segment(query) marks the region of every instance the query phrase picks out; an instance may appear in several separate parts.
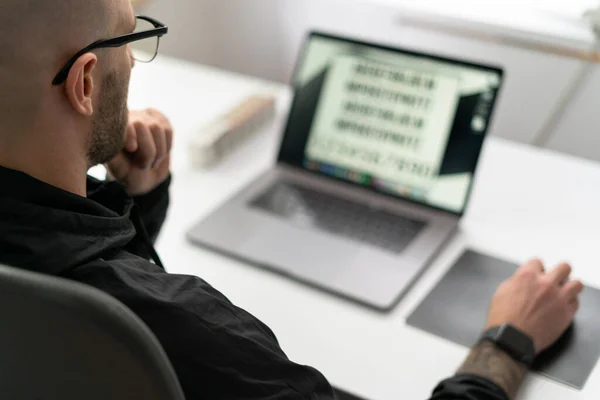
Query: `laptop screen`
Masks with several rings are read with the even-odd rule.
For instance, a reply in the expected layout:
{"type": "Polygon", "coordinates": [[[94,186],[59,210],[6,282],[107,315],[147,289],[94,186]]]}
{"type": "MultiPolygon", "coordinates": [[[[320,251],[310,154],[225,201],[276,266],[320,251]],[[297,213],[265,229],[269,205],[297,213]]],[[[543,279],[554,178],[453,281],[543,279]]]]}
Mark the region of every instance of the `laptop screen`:
{"type": "Polygon", "coordinates": [[[294,81],[295,95],[279,160],[314,172],[367,187],[384,193],[462,215],[468,199],[476,166],[502,81],[502,69],[479,65],[313,33],[307,42],[294,81]]]}

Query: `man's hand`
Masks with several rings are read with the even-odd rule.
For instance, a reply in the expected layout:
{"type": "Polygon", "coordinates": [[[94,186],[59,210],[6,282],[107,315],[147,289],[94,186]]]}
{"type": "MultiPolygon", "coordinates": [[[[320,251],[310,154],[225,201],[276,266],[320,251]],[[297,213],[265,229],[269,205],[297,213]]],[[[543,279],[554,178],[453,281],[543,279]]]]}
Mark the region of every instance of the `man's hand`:
{"type": "Polygon", "coordinates": [[[139,196],[149,193],[168,178],[170,171],[170,155],[173,139],[173,131],[169,121],[161,112],[151,109],[140,111],[130,111],[126,136],[126,142],[125,149],[106,166],[111,176],[123,184],[131,196],[139,196]]]}
{"type": "Polygon", "coordinates": [[[533,260],[521,267],[514,276],[500,286],[492,300],[486,329],[506,324],[510,324],[532,338],[538,354],[555,343],[571,324],[579,307],[579,295],[585,289],[582,281],[570,281],[571,267],[567,264],[561,264],[549,273],[545,273],[543,264],[538,260],[533,260]]]}
{"type": "MultiPolygon", "coordinates": [[[[509,324],[530,336],[533,341],[538,354],[556,342],[571,324],[579,306],[579,295],[585,287],[580,281],[570,281],[571,267],[567,264],[562,264],[549,273],[545,273],[543,264],[538,260],[533,260],[523,266],[507,281],[500,286],[492,300],[486,329],[509,324]]],[[[458,374],[474,375],[487,379],[503,389],[510,399],[515,399],[519,388],[528,371],[525,364],[515,361],[506,353],[490,342],[481,342],[474,347],[467,359],[458,371],[458,374]]]]}

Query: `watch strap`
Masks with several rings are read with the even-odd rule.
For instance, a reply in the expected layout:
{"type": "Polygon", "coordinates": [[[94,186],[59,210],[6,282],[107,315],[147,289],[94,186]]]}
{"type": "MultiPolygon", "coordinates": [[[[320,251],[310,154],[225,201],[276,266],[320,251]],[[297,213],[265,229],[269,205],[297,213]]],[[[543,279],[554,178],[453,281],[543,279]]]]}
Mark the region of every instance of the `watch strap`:
{"type": "Polygon", "coordinates": [[[534,361],[536,353],[534,343],[530,337],[516,328],[508,324],[491,328],[482,335],[480,342],[485,341],[493,343],[500,349],[507,353],[512,358],[516,361],[531,367],[534,361]]]}

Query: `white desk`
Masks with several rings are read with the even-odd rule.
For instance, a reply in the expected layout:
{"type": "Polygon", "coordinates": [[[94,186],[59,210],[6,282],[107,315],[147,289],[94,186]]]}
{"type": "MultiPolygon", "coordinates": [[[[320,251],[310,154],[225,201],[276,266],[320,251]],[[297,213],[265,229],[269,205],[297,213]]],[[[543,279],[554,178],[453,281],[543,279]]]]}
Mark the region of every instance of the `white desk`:
{"type": "MultiPolygon", "coordinates": [[[[459,233],[409,294],[391,314],[383,314],[369,310],[286,279],[190,245],[185,238],[186,230],[274,161],[280,132],[291,93],[286,87],[231,74],[160,56],[153,64],[136,66],[132,80],[130,105],[135,108],[152,106],[163,111],[171,118],[177,135],[174,150],[172,207],[158,245],[162,257],[170,272],[197,275],[210,282],[238,305],[253,313],[271,327],[278,336],[283,348],[293,360],[314,366],[324,373],[334,385],[374,400],[427,398],[436,383],[451,374],[467,354],[467,349],[426,334],[405,325],[405,319],[436,283],[464,248],[470,247],[518,261],[540,254],[551,263],[566,259],[574,263],[577,275],[591,285],[600,286],[600,271],[597,264],[600,241],[600,167],[591,163],[495,139],[487,143],[470,208],[459,233]],[[259,135],[231,158],[210,172],[195,171],[188,161],[186,143],[203,124],[256,90],[274,91],[280,98],[280,112],[274,126],[259,135]]],[[[522,393],[522,399],[557,400],[598,398],[600,394],[600,368],[596,370],[584,390],[580,392],[536,376],[529,378],[522,393]]]]}

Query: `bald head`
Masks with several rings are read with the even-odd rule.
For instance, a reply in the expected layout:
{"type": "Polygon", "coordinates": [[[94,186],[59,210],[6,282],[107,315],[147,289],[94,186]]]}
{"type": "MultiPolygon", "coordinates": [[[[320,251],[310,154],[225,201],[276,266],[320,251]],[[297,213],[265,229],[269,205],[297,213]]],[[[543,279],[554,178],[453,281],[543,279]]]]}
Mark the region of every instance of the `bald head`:
{"type": "Polygon", "coordinates": [[[9,54],[3,53],[0,61],[9,61],[4,55],[19,56],[26,52],[40,52],[38,56],[57,50],[65,46],[74,45],[76,41],[82,43],[91,39],[99,39],[98,35],[102,36],[109,33],[111,0],[84,1],[78,0],[3,0],[0,4],[0,49],[9,50],[9,54]]]}
{"type": "Polygon", "coordinates": [[[128,89],[133,60],[129,46],[98,49],[78,56],[61,85],[52,85],[56,75],[75,55],[94,42],[130,33],[134,30],[136,20],[129,0],[0,0],[0,166],[23,172],[49,184],[80,195],[85,195],[86,175],[89,166],[107,161],[123,149],[128,113],[127,105],[128,89]]]}
{"type": "MultiPolygon", "coordinates": [[[[128,0],[1,0],[0,5],[0,136],[4,127],[16,126],[32,119],[39,110],[40,104],[47,91],[51,90],[51,83],[54,77],[66,62],[81,49],[95,41],[126,33],[127,27],[131,25],[132,16],[128,0]]],[[[99,67],[107,67],[105,63],[99,67]]]]}

